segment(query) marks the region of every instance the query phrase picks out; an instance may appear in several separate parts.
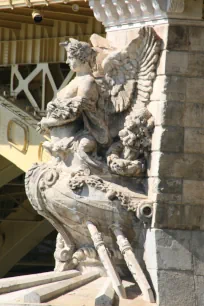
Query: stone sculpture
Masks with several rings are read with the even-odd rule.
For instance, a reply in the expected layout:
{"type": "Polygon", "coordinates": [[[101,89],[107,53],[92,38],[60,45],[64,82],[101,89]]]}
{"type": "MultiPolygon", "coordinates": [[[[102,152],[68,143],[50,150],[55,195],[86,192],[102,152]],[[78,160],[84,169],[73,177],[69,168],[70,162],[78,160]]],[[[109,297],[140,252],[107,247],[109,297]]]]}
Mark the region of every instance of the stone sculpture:
{"type": "Polygon", "coordinates": [[[109,27],[121,25],[125,24],[125,20],[129,20],[132,23],[140,21],[155,20],[153,19],[167,18],[171,14],[182,14],[187,6],[186,0],[154,0],[148,1],[142,0],[138,1],[132,0],[96,0],[89,0],[90,7],[93,11],[95,18],[100,21],[104,24],[106,28],[109,27]]]}
{"type": "MultiPolygon", "coordinates": [[[[151,138],[154,126],[154,120],[147,108],[155,77],[161,42],[152,28],[145,27],[140,30],[138,37],[121,50],[116,50],[103,38],[92,36],[93,48],[87,43],[71,39],[63,44],[67,52],[67,62],[72,70],[76,72],[76,77],[63,89],[59,91],[55,99],[47,105],[47,115],[39,124],[39,130],[50,135],[50,141],[44,142],[44,147],[50,152],[52,159],[47,163],[34,165],[26,175],[26,189],[28,197],[35,209],[52,223],[59,233],[57,241],[55,256],[57,270],[64,270],[76,267],[82,270],[92,267],[100,268],[101,264],[94,246],[98,249],[104,243],[111,253],[112,261],[108,261],[109,256],[105,247],[99,258],[106,258],[103,263],[107,273],[114,279],[120,276],[112,276],[108,267],[114,262],[120,273],[124,273],[124,263],[123,256],[134,277],[136,272],[141,276],[142,280],[138,282],[142,291],[148,300],[153,301],[151,290],[133,252],[138,225],[141,221],[147,223],[152,215],[152,204],[145,193],[147,164],[151,146],[151,138]],[[103,239],[98,236],[98,230],[102,233],[103,239]],[[92,226],[96,227],[93,236],[92,226]],[[116,239],[120,249],[117,247],[116,239]]],[[[124,298],[124,291],[116,288],[116,292],[124,298]]]]}

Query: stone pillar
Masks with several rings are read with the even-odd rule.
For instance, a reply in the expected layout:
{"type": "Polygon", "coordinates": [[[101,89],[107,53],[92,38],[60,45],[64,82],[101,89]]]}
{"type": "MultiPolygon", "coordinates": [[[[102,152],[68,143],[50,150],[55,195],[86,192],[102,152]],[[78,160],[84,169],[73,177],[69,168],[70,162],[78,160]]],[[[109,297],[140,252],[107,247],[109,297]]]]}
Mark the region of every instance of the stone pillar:
{"type": "Polygon", "coordinates": [[[156,293],[157,305],[162,306],[204,306],[204,185],[204,23],[202,19],[202,12],[203,4],[201,0],[153,0],[149,1],[123,0],[89,0],[91,6],[97,19],[103,22],[106,28],[108,38],[114,46],[120,48],[136,37],[141,26],[147,25],[152,26],[163,41],[162,50],[150,103],[148,107],[155,119],[155,127],[152,144],[152,151],[148,174],[148,190],[149,198],[155,202],[154,213],[151,228],[147,233],[144,259],[156,293]]]}

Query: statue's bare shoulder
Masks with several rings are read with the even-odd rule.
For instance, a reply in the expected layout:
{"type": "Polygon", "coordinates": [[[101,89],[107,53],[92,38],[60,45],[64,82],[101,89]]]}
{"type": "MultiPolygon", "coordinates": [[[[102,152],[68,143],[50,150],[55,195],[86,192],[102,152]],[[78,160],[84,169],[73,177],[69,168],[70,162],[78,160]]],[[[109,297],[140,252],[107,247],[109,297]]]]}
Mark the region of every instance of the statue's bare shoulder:
{"type": "Polygon", "coordinates": [[[98,94],[97,85],[93,76],[92,75],[88,75],[85,77],[79,77],[77,78],[78,88],[77,95],[84,97],[88,99],[97,100],[98,98],[98,94]]]}

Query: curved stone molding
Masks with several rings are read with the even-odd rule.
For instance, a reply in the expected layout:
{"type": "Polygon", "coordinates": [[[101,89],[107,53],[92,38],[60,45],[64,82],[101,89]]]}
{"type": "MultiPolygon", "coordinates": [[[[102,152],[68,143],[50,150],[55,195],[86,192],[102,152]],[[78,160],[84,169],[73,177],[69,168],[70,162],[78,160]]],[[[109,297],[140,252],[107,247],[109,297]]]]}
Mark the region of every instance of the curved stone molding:
{"type": "Polygon", "coordinates": [[[95,18],[99,21],[104,23],[106,20],[106,15],[104,11],[104,10],[101,9],[101,5],[99,1],[91,0],[89,2],[90,7],[93,11],[95,18]]]}
{"type": "Polygon", "coordinates": [[[182,13],[184,11],[184,7],[185,5],[184,0],[173,0],[169,1],[167,9],[168,12],[172,13],[176,12],[174,13],[182,13]]]}
{"type": "Polygon", "coordinates": [[[139,2],[132,0],[125,0],[125,2],[129,11],[131,15],[130,19],[131,18],[132,20],[132,18],[134,19],[136,17],[140,17],[142,13],[141,10],[139,2]]]}
{"type": "Polygon", "coordinates": [[[113,5],[114,5],[119,16],[119,21],[122,22],[128,18],[130,17],[130,13],[127,6],[126,7],[126,3],[124,1],[116,0],[112,0],[113,5]]]}
{"type": "MultiPolygon", "coordinates": [[[[119,21],[120,16],[119,16],[117,11],[117,7],[113,5],[112,1],[108,0],[100,0],[101,9],[104,10],[106,18],[106,22],[108,22],[108,24],[113,25],[119,21]]],[[[102,21],[103,23],[103,20],[102,21]]]]}
{"type": "Polygon", "coordinates": [[[202,7],[201,1],[197,4],[198,6],[196,10],[193,0],[189,0],[188,7],[185,4],[185,0],[142,0],[138,1],[134,0],[89,0],[90,6],[97,20],[101,21],[107,28],[115,26],[127,25],[128,24],[146,21],[151,21],[165,18],[192,19],[201,19],[201,14],[198,7],[202,7]]]}

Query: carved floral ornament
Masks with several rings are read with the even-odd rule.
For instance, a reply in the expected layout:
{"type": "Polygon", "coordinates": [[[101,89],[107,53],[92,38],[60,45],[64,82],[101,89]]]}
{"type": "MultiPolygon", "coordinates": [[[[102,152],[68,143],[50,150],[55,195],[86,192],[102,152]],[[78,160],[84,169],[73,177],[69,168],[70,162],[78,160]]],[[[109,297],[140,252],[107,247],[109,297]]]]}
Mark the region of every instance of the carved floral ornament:
{"type": "Polygon", "coordinates": [[[103,23],[106,27],[119,25],[124,24],[145,20],[151,20],[159,18],[164,17],[169,14],[178,14],[184,12],[185,4],[185,0],[149,0],[151,1],[143,0],[138,1],[136,0],[89,0],[90,7],[93,11],[95,18],[103,23]]]}
{"type": "MultiPolygon", "coordinates": [[[[122,49],[116,51],[106,39],[95,35],[91,37],[92,46],[87,43],[71,39],[63,44],[67,53],[67,61],[76,76],[69,84],[58,92],[56,98],[47,104],[47,117],[42,119],[38,126],[40,132],[49,134],[51,140],[44,143],[44,147],[51,154],[52,159],[46,163],[34,165],[26,175],[26,192],[34,208],[52,223],[60,234],[57,244],[56,255],[56,269],[67,269],[82,265],[89,257],[89,263],[98,260],[92,250],[93,246],[92,238],[98,251],[104,250],[104,243],[112,252],[117,260],[123,260],[117,255],[119,250],[115,248],[115,242],[110,232],[114,225],[120,226],[126,240],[127,249],[121,246],[122,253],[131,252],[130,246],[135,236],[134,229],[136,222],[148,223],[152,215],[153,207],[145,192],[146,172],[151,146],[151,140],[154,127],[154,119],[147,107],[149,102],[156,73],[156,68],[160,53],[161,41],[152,28],[145,27],[140,30],[139,36],[122,49]],[[102,233],[102,237],[97,233],[96,226],[102,233]],[[91,228],[95,231],[96,235],[90,235],[91,228]],[[101,243],[98,245],[98,237],[101,243]]],[[[107,264],[102,261],[106,270],[107,264]]],[[[129,267],[135,264],[127,263],[129,267]]]]}

